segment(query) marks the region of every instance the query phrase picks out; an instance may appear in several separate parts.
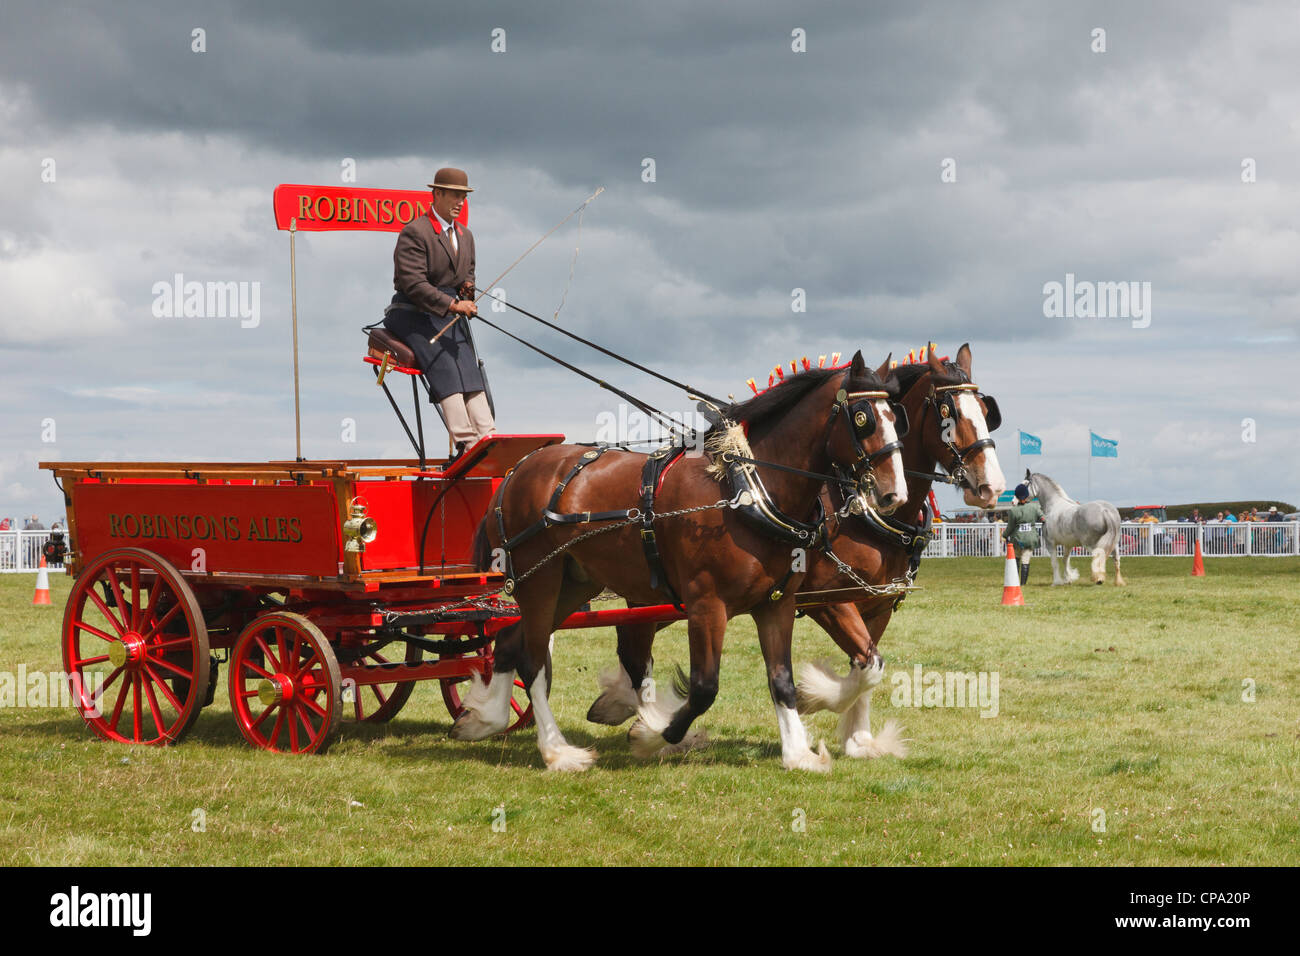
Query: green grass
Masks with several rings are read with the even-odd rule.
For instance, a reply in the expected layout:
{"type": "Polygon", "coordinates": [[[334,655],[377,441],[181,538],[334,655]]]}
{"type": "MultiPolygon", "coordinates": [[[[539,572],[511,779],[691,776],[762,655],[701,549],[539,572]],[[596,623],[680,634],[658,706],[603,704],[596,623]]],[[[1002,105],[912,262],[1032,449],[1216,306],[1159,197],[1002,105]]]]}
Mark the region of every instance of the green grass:
{"type": "MultiPolygon", "coordinates": [[[[557,639],[554,708],[570,742],[595,745],[601,755],[593,771],[575,776],[544,773],[533,730],[475,745],[447,740],[448,719],[436,688],[422,684],[403,713],[386,728],[345,723],[342,737],[324,757],[297,757],[254,751],[242,741],[228,708],[223,667],[217,698],[182,745],[164,750],[98,742],[70,710],[0,708],[0,865],[349,864],[1283,864],[1300,864],[1300,637],[1300,559],[1209,559],[1206,579],[1191,579],[1188,559],[1126,559],[1128,586],[1050,588],[1047,561],[1035,561],[1024,608],[1001,608],[1002,562],[992,559],[930,561],[882,644],[889,671],[875,698],[874,727],[890,716],[903,721],[913,749],[907,759],[852,760],[839,756],[830,714],[809,720],[837,757],[830,777],[784,771],[759,649],[748,618],[732,623],[718,701],[701,722],[714,740],[709,749],[646,766],[632,760],[623,731],[584,723],[599,669],[613,657],[612,630],[570,632],[557,639]],[[1001,712],[985,719],[973,708],[904,708],[891,705],[892,674],[920,664],[927,670],[998,672],[1001,712]],[[491,829],[496,807],[505,807],[506,832],[491,829]],[[206,831],[192,829],[195,808],[206,813],[206,831]],[[1246,678],[1254,680],[1255,702],[1241,700],[1246,678]],[[1097,809],[1105,812],[1106,832],[1092,830],[1097,809]]],[[[52,576],[55,608],[31,608],[32,575],[0,575],[0,671],[60,669],[58,634],[68,579],[52,576]]],[[[840,655],[816,627],[799,620],[795,662],[840,655]]],[[[660,668],[686,659],[684,628],[674,624],[655,647],[660,668]]]]}

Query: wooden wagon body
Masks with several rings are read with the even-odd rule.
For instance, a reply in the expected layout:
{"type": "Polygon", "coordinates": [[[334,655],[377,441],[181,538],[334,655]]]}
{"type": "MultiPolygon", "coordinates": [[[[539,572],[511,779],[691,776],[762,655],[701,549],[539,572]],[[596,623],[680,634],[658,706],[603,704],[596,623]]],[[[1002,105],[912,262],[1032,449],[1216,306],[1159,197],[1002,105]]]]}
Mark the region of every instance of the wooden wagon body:
{"type": "MultiPolygon", "coordinates": [[[[230,703],[241,732],[256,747],[297,752],[322,752],[336,738],[345,715],[363,721],[388,721],[403,707],[419,680],[438,680],[449,712],[455,718],[472,674],[491,677],[493,638],[517,618],[517,608],[499,599],[504,576],[474,567],[473,534],[507,471],[530,450],[562,441],[562,435],[492,435],[452,464],[369,460],[247,463],[47,462],[66,495],[70,541],[66,570],[75,577],[61,630],[64,661],[80,715],[99,737],[126,742],[166,745],[180,740],[214,696],[221,664],[226,666],[230,703]]],[[[606,626],[628,620],[671,620],[680,616],[672,606],[577,612],[565,627],[606,626]]],[[[522,690],[516,690],[514,730],[531,718],[522,690]]]]}

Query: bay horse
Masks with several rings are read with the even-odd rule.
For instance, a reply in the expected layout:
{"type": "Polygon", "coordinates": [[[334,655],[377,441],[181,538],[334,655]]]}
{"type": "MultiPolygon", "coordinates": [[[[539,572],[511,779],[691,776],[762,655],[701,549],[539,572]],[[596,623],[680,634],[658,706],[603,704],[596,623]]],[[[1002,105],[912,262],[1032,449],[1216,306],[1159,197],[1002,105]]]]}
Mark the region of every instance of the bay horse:
{"type": "MultiPolygon", "coordinates": [[[[996,400],[982,393],[971,380],[972,354],[968,344],[962,345],[954,362],[944,362],[932,353],[925,364],[903,365],[891,370],[890,378],[902,394],[901,402],[911,426],[902,442],[908,501],[922,504],[909,522],[885,517],[866,500],[844,495],[836,485],[821,491],[828,522],[830,548],[864,582],[878,587],[911,575],[926,544],[929,518],[924,508],[937,466],[945,470],[971,506],[991,508],[1006,486],[990,433],[1002,423],[996,400]]],[[[906,752],[897,724],[891,720],[875,738],[870,731],[871,693],[883,678],[883,661],[876,647],[903,595],[863,595],[859,584],[824,552],[812,551],[799,594],[832,597],[859,594],[853,601],[810,606],[805,611],[849,656],[849,675],[838,678],[827,665],[806,665],[797,689],[799,713],[829,709],[842,715],[837,734],[846,757],[873,757],[906,752]]],[[[651,648],[655,625],[635,624],[618,627],[619,665],[601,675],[603,691],[587,715],[595,723],[620,724],[638,711],[638,694],[652,670],[651,648]]]]}
{"type": "Polygon", "coordinates": [[[521,461],[498,489],[476,534],[475,553],[480,569],[503,557],[522,620],[498,636],[493,673],[487,685],[476,679],[451,733],[455,739],[481,739],[505,729],[516,672],[528,689],[538,727],[538,747],[549,770],[583,770],[593,765],[595,753],[567,743],[549,706],[548,650],[553,631],[567,616],[607,587],[632,603],[660,604],[665,592],[685,610],[689,636],[690,676],[682,698],[669,693],[641,704],[640,719],[629,734],[633,754],[643,758],[692,745],[691,724],[710,707],[718,692],[720,659],[728,620],[747,612],[755,621],[778,721],[784,767],[829,771],[831,759],[823,743],[814,753],[799,717],[790,655],[796,591],[804,571],[799,555],[811,552],[823,533],[818,497],[829,467],[843,468],[878,510],[891,513],[906,500],[893,388],[884,381],[888,363],[872,372],[858,351],[848,368],[809,370],[725,411],[725,419],[706,434],[705,454],[656,453],[672,458],[671,470],[650,477],[655,455],[563,445],[541,448],[521,461]],[[608,521],[628,515],[605,534],[581,520],[608,521]],[[724,483],[735,496],[719,498],[724,483]]]}
{"type": "Polygon", "coordinates": [[[1107,556],[1113,554],[1115,563],[1115,585],[1124,587],[1126,583],[1121,574],[1119,549],[1121,521],[1117,508],[1108,501],[1100,500],[1082,503],[1070,498],[1059,484],[1048,476],[1026,470],[1026,481],[1031,495],[1039,498],[1044,513],[1043,542],[1051,559],[1054,585],[1073,584],[1079,573],[1070,567],[1071,549],[1077,545],[1091,550],[1091,579],[1096,585],[1105,583],[1107,556]],[[1056,546],[1064,547],[1065,577],[1060,576],[1056,546]]]}

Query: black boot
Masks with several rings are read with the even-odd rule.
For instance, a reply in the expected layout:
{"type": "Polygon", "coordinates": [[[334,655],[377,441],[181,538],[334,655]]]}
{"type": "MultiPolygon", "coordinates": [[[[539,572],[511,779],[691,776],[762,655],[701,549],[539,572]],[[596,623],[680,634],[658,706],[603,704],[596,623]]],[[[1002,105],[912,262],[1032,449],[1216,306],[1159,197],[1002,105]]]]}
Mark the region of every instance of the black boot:
{"type": "Polygon", "coordinates": [[[469,444],[466,440],[456,443],[454,452],[451,457],[447,460],[443,470],[450,466],[464,454],[469,444]]]}
{"type": "Polygon", "coordinates": [[[1022,588],[1026,585],[1029,571],[1029,565],[1027,561],[1020,564],[1020,583],[1022,588]]]}

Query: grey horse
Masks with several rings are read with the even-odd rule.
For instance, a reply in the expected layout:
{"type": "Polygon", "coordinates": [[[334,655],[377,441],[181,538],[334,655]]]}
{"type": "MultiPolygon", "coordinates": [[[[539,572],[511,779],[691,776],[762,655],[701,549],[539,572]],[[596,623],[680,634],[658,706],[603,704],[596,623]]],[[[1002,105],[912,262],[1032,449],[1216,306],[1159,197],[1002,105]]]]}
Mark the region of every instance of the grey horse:
{"type": "Polygon", "coordinates": [[[1107,556],[1113,554],[1115,561],[1115,585],[1126,585],[1121,573],[1119,548],[1121,519],[1115,506],[1109,502],[1098,500],[1082,504],[1067,496],[1059,484],[1048,476],[1026,471],[1026,479],[1031,496],[1037,496],[1044,511],[1043,542],[1052,560],[1053,585],[1074,583],[1079,574],[1070,567],[1070,551],[1074,546],[1091,549],[1091,577],[1094,584],[1104,584],[1107,556]],[[1065,579],[1060,576],[1056,551],[1058,545],[1065,549],[1065,579]]]}

